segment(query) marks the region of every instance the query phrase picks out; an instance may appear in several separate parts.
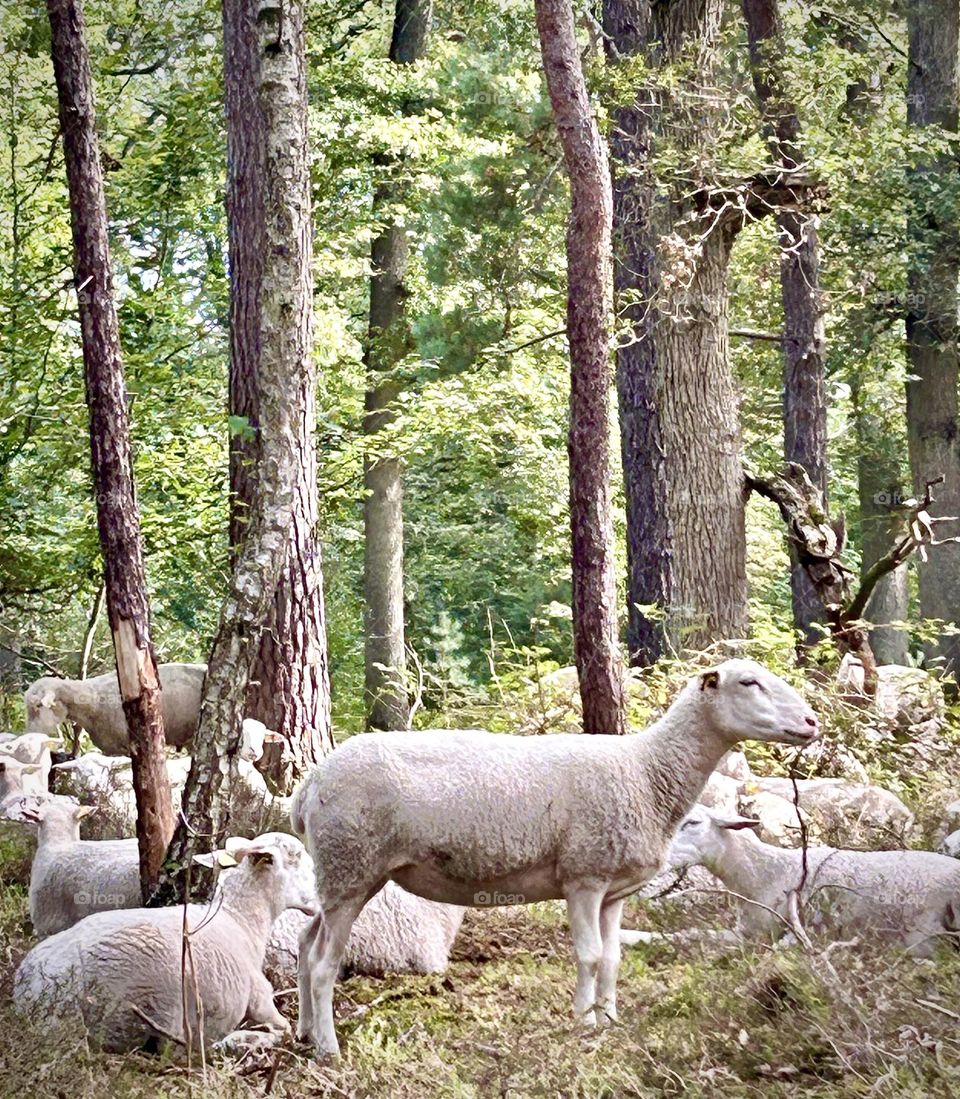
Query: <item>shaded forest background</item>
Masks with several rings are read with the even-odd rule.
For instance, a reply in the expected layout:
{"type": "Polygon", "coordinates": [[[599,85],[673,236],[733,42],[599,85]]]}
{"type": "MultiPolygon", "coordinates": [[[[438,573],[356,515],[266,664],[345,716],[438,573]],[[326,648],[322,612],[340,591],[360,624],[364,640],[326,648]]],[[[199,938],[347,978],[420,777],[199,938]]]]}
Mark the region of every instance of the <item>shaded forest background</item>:
{"type": "MultiPolygon", "coordinates": [[[[436,7],[428,58],[405,67],[387,60],[393,7],[318,1],[308,8],[308,38],[314,204],[320,521],[334,722],[343,731],[363,725],[363,462],[382,453],[403,459],[406,638],[425,713],[461,715],[497,687],[572,662],[566,435],[569,369],[564,335],[566,187],[529,6],[520,2],[436,7]],[[363,427],[371,243],[388,217],[405,223],[411,239],[406,308],[414,339],[394,376],[399,412],[372,445],[363,427]],[[393,207],[370,202],[383,180],[403,180],[393,207]]],[[[250,428],[226,413],[228,316],[220,13],[215,3],[91,2],[86,5],[112,234],[112,247],[158,660],[206,660],[229,571],[227,463],[228,440],[250,428]]],[[[0,11],[0,149],[0,356],[0,646],[16,724],[16,688],[48,667],[75,676],[99,598],[101,567],[89,482],[87,424],[71,268],[70,228],[45,14],[24,5],[0,11]]],[[[803,125],[804,154],[827,194],[819,226],[826,334],[831,511],[846,516],[853,568],[870,524],[886,523],[908,493],[903,314],[908,305],[907,192],[911,167],[950,145],[942,132],[907,129],[906,27],[881,4],[840,5],[818,14],[786,7],[784,75],[803,125]]],[[[746,465],[767,472],[781,466],[782,316],[776,227],[770,219],[746,225],[734,245],[730,283],[730,344],[739,389],[746,465]]],[[[747,178],[767,164],[740,12],[731,7],[723,18],[722,67],[712,74],[709,151],[716,171],[747,178]]],[[[749,612],[755,656],[792,656],[795,641],[783,524],[773,505],[752,497],[747,509],[749,612]]],[[[636,82],[642,63],[605,68],[601,41],[585,39],[585,60],[598,103],[614,103],[620,82],[636,82]]],[[[101,622],[88,663],[91,671],[112,666],[111,641],[101,622]]],[[[621,577],[625,542],[621,477],[615,473],[615,516],[621,577]]],[[[956,174],[938,180],[937,205],[956,207],[956,174]]],[[[916,657],[926,631],[914,616],[909,642],[916,657]]],[[[695,508],[697,486],[673,485],[695,508]]],[[[658,153],[665,173],[675,152],[668,145],[658,153]]]]}

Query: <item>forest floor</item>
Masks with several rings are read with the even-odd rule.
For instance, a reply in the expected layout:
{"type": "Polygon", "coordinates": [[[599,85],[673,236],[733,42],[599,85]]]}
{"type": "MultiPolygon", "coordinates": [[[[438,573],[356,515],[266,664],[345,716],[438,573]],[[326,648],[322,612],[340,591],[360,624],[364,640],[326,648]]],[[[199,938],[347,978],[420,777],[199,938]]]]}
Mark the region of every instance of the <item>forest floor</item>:
{"type": "MultiPolygon", "coordinates": [[[[573,970],[561,906],[544,905],[468,913],[447,974],[426,977],[354,978],[338,984],[336,1005],[343,1055],[336,1065],[314,1063],[307,1050],[290,1045],[259,1063],[213,1060],[188,1068],[179,1054],[111,1056],[95,1052],[81,1039],[59,1038],[55,1046],[5,1008],[0,1011],[0,1096],[39,1099],[129,1099],[152,1097],[219,1099],[256,1096],[511,1097],[831,1097],[890,1096],[899,1099],[954,1099],[960,1092],[960,953],[947,947],[935,961],[918,962],[868,944],[808,955],[796,948],[778,951],[661,946],[625,950],[620,980],[621,1024],[587,1035],[570,1022],[573,970]]],[[[0,995],[8,1006],[13,970],[31,944],[24,887],[0,887],[0,995]]],[[[641,904],[634,901],[626,925],[651,926],[641,904]]]]}

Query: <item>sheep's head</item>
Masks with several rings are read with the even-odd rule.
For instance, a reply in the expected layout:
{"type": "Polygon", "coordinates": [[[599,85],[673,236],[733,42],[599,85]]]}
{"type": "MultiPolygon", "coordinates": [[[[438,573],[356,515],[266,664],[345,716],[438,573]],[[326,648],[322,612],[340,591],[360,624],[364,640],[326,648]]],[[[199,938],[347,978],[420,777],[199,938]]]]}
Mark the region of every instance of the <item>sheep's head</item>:
{"type": "Polygon", "coordinates": [[[225,883],[229,875],[234,883],[244,874],[246,889],[252,881],[262,888],[271,901],[276,915],[288,908],[298,909],[312,915],[317,909],[313,861],[300,841],[285,833],[266,833],[250,841],[238,836],[227,839],[224,849],[209,854],[195,856],[194,861],[221,871],[220,881],[225,883]]]}
{"type": "Polygon", "coordinates": [[[267,728],[261,721],[250,718],[244,718],[242,724],[242,733],[239,753],[241,758],[247,761],[254,762],[263,756],[265,743],[283,742],[283,737],[267,728]]]}
{"type": "Polygon", "coordinates": [[[731,744],[746,739],[780,742],[795,745],[807,745],[816,740],[819,734],[818,720],[810,707],[789,684],[753,660],[733,659],[701,673],[691,686],[714,729],[731,744]]]}
{"type": "Polygon", "coordinates": [[[80,822],[84,817],[97,811],[95,807],[78,804],[76,800],[69,797],[51,795],[46,797],[38,796],[23,797],[6,808],[7,815],[12,819],[25,823],[36,825],[48,824],[54,826],[58,832],[65,831],[67,839],[80,840],[80,822]]]}
{"type": "Polygon", "coordinates": [[[54,764],[52,769],[71,773],[76,778],[83,789],[93,792],[111,789],[116,774],[133,766],[130,756],[109,756],[97,751],[91,751],[73,759],[54,764]]]}
{"type": "Polygon", "coordinates": [[[67,707],[60,697],[60,687],[63,681],[50,677],[45,677],[32,684],[27,690],[24,697],[25,701],[27,721],[27,732],[54,733],[59,725],[68,719],[67,707]]]}
{"type": "Polygon", "coordinates": [[[40,763],[49,751],[60,749],[64,743],[61,737],[54,737],[44,733],[33,732],[24,734],[0,745],[0,756],[10,756],[25,763],[40,763]]]}
{"type": "Polygon", "coordinates": [[[41,794],[45,792],[41,787],[42,779],[42,770],[39,764],[26,764],[12,757],[0,757],[0,802],[14,794],[41,794]]]}
{"type": "Polygon", "coordinates": [[[746,836],[750,837],[747,842],[755,842],[755,830],[761,822],[752,818],[722,815],[698,804],[683,819],[674,837],[666,859],[666,867],[675,870],[697,865],[703,865],[711,869],[720,862],[728,845],[746,836]]]}

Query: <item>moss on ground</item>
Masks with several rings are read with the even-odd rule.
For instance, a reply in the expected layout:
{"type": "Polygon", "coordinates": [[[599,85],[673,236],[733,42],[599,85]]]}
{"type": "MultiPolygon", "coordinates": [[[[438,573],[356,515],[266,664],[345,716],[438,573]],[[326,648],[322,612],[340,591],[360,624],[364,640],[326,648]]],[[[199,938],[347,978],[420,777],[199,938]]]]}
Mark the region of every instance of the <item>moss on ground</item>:
{"type": "MultiPolygon", "coordinates": [[[[187,1068],[177,1050],[158,1055],[107,1056],[88,1049],[81,1035],[61,1035],[54,1044],[4,1010],[0,1019],[0,1094],[11,1099],[109,1099],[339,1096],[442,1097],[671,1097],[726,1099],[814,1097],[828,1099],[887,1096],[903,1099],[953,1099],[960,1091],[960,956],[948,948],[933,962],[916,963],[896,951],[863,946],[809,957],[798,950],[718,952],[695,946],[627,950],[621,971],[621,1024],[605,1031],[583,1034],[569,1020],[573,976],[567,935],[559,905],[469,913],[446,975],[378,980],[355,978],[338,985],[337,1010],[344,1053],[337,1065],[315,1064],[306,1050],[292,1045],[261,1060],[212,1062],[187,1068]]],[[[24,887],[0,888],[0,954],[3,999],[8,1002],[13,969],[30,944],[24,887]]]]}

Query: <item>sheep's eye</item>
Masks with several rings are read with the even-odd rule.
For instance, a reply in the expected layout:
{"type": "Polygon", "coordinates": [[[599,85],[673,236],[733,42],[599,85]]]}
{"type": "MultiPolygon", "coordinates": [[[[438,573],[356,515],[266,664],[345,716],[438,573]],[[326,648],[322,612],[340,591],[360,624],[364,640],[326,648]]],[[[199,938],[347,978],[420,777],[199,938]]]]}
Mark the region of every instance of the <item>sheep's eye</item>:
{"type": "Polygon", "coordinates": [[[741,685],[749,687],[752,686],[760,687],[761,685],[757,679],[751,678],[749,679],[743,679],[740,681],[741,685]]]}

